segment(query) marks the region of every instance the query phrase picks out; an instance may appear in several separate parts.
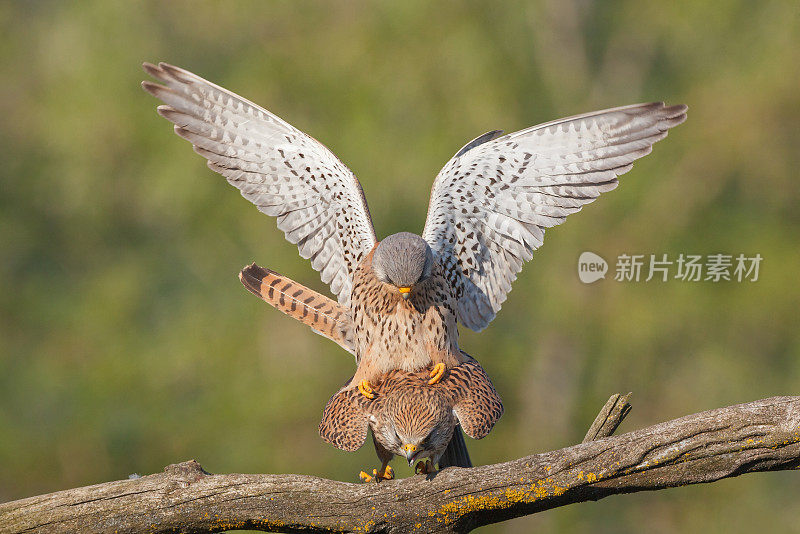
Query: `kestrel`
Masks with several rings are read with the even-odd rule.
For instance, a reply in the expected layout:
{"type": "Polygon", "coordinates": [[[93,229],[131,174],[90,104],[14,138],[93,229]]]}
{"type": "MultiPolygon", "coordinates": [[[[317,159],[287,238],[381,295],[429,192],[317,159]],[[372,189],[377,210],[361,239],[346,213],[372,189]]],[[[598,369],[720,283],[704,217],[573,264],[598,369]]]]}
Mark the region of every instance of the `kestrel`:
{"type": "Polygon", "coordinates": [[[666,136],[669,129],[685,121],[687,106],[658,103],[637,104],[560,119],[505,135],[492,130],[467,144],[441,169],[433,184],[426,222],[421,236],[409,233],[392,234],[378,243],[362,188],[352,172],[322,144],[265,109],[183,69],[162,63],[157,66],[145,63],[144,70],[162,83],[142,82],[144,89],[165,103],[157,112],[175,124],[175,132],[191,142],[198,153],[261,211],[277,218],[277,225],[338,297],[337,311],[349,318],[353,330],[336,334],[357,359],[357,372],[348,387],[370,398],[372,383],[393,369],[412,372],[431,367],[430,385],[443,378],[446,370],[465,362],[458,345],[457,321],[476,332],[486,327],[499,311],[522,265],[542,243],[545,229],[560,224],[569,215],[618,185],[617,177],[631,169],[633,161],[649,153],[653,144],[666,136]]]}
{"type": "Polygon", "coordinates": [[[388,464],[394,455],[402,456],[411,467],[416,462],[415,472],[431,473],[450,443],[457,424],[472,438],[480,439],[486,436],[503,413],[503,405],[488,376],[475,360],[463,353],[462,363],[450,368],[447,374],[434,385],[428,384],[428,373],[423,370],[414,372],[393,369],[379,378],[373,388],[374,399],[369,399],[353,388],[345,387],[331,397],[326,406],[319,428],[320,434],[325,441],[343,450],[355,451],[365,443],[368,427],[372,430],[374,446],[382,465],[371,476],[362,471],[360,475],[363,481],[393,478],[393,471],[388,464]]]}

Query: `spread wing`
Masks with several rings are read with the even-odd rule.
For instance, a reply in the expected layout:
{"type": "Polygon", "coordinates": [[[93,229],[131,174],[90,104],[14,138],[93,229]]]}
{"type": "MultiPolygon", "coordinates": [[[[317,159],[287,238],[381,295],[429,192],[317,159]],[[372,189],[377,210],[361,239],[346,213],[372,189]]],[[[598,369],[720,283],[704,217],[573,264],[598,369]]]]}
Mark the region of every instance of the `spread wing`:
{"type": "Polygon", "coordinates": [[[349,303],[353,273],[362,258],[377,243],[366,201],[359,183],[351,171],[322,144],[266,110],[188,71],[163,63],[156,66],[145,62],[144,70],[165,85],[144,81],[142,87],[167,105],[157,107],[159,114],[175,124],[175,132],[192,143],[196,152],[206,158],[211,169],[222,175],[262,212],[277,218],[277,224],[289,241],[297,245],[301,256],[308,259],[344,307],[349,303]]]}
{"type": "Polygon", "coordinates": [[[546,123],[500,137],[492,131],[468,144],[445,165],[434,182],[423,236],[437,254],[457,298],[458,321],[474,330],[481,330],[489,324],[501,307],[517,274],[543,241],[545,229],[562,223],[566,217],[618,185],[617,177],[631,169],[632,162],[650,152],[653,144],[666,136],[668,129],[686,120],[687,107],[683,105],[666,106],[662,103],[649,103],[604,110],[546,123]]]}

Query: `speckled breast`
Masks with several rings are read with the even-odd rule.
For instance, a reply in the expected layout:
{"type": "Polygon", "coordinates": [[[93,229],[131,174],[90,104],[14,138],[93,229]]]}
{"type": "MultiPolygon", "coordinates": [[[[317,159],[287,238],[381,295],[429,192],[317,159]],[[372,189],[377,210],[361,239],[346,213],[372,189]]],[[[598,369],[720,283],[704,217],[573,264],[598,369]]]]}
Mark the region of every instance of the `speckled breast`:
{"type": "Polygon", "coordinates": [[[397,292],[378,281],[371,269],[372,254],[370,253],[354,274],[351,302],[356,353],[360,365],[369,365],[378,373],[384,373],[394,369],[413,371],[429,366],[433,360],[442,361],[442,357],[436,358],[437,353],[458,355],[458,334],[452,296],[448,286],[436,266],[431,277],[414,287],[410,298],[406,300],[397,292]]]}

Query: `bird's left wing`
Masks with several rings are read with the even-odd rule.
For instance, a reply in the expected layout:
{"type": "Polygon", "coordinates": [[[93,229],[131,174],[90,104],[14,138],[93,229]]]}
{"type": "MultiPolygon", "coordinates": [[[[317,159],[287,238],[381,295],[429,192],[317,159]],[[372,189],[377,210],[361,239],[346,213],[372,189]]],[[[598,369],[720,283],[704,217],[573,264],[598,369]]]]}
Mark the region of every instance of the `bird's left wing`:
{"type": "Polygon", "coordinates": [[[164,63],[157,65],[144,63],[144,70],[165,85],[143,81],[142,88],[166,104],[158,107],[159,114],[175,124],[175,132],[192,143],[196,152],[207,159],[209,167],[223,176],[263,213],[276,217],[278,227],[283,230],[288,241],[297,245],[301,256],[308,259],[344,307],[349,303],[353,273],[364,255],[372,249],[376,240],[367,204],[360,185],[353,173],[325,146],[263,108],[186,70],[164,63]]]}
{"type": "Polygon", "coordinates": [[[631,169],[632,162],[650,152],[653,144],[667,136],[667,130],[685,121],[687,108],[683,105],[666,106],[662,103],[649,103],[599,111],[546,123],[500,137],[498,132],[490,132],[469,143],[452,158],[439,173],[433,185],[423,236],[437,255],[457,299],[457,314],[460,322],[472,330],[482,330],[494,318],[524,263],[542,243],[545,229],[562,223],[566,217],[617,186],[617,177],[631,169]]]}
{"type": "Polygon", "coordinates": [[[450,369],[442,386],[454,392],[454,412],[464,432],[473,439],[481,439],[487,435],[502,415],[504,410],[501,398],[495,389],[490,379],[478,362],[466,354],[462,352],[466,359],[463,363],[450,369]]]}

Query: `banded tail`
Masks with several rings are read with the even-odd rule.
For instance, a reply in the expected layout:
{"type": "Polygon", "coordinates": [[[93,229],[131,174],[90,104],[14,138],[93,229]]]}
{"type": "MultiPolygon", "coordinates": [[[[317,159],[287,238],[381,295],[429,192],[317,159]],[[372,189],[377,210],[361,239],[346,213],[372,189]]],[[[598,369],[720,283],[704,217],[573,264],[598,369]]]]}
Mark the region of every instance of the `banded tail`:
{"type": "Polygon", "coordinates": [[[317,333],[334,341],[350,353],[355,354],[353,342],[353,327],[349,311],[335,301],[269,269],[261,267],[254,263],[242,269],[239,275],[240,280],[246,289],[283,313],[309,326],[317,333]]]}

